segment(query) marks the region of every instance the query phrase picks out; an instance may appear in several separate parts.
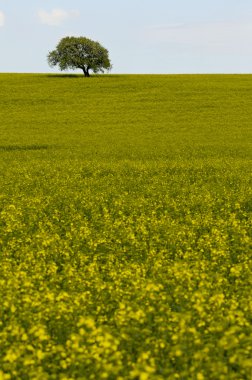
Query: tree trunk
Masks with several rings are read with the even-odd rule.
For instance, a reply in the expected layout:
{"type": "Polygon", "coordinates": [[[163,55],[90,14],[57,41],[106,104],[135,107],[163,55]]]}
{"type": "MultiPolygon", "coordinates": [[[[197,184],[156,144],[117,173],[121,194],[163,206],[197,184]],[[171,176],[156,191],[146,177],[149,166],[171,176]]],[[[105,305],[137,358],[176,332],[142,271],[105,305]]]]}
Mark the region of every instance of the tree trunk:
{"type": "Polygon", "coordinates": [[[90,77],[89,70],[89,68],[85,68],[84,66],[83,71],[85,77],[90,77]]]}

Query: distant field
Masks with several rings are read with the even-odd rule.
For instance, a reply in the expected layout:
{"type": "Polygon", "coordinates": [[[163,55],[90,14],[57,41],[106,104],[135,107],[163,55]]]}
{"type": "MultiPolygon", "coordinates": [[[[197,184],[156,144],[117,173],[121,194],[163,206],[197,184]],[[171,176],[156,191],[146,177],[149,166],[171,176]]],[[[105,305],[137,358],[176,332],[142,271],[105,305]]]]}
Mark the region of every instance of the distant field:
{"type": "Polygon", "coordinates": [[[87,78],[71,75],[0,74],[0,380],[86,380],[252,380],[252,291],[251,223],[252,99],[252,75],[110,75],[87,78]]]}

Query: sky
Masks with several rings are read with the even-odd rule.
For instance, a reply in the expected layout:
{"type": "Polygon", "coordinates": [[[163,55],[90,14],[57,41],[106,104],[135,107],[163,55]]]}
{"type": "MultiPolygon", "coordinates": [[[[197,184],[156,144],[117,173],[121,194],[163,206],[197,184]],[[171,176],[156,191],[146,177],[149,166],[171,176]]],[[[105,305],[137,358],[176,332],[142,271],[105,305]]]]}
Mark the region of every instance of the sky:
{"type": "Polygon", "coordinates": [[[112,73],[152,73],[156,74],[171,73],[252,73],[252,0],[98,0],[94,1],[78,0],[0,0],[0,45],[1,49],[0,72],[56,72],[60,70],[50,68],[47,63],[47,53],[55,48],[60,39],[66,36],[84,36],[100,42],[109,51],[111,61],[113,65],[112,73]]]}

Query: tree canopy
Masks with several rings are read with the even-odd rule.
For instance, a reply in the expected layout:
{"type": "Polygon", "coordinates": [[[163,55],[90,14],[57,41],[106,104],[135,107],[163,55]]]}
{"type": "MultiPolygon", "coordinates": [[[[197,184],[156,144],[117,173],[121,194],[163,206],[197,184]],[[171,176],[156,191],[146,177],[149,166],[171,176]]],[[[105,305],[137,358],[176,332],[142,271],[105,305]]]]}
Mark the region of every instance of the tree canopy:
{"type": "Polygon", "coordinates": [[[75,69],[81,69],[86,77],[90,77],[90,71],[91,69],[94,73],[103,72],[106,70],[110,70],[112,66],[110,61],[109,56],[108,50],[103,47],[100,43],[92,40],[85,37],[66,37],[61,39],[57,46],[55,50],[49,52],[48,57],[48,62],[51,67],[58,65],[60,70],[75,69]]]}

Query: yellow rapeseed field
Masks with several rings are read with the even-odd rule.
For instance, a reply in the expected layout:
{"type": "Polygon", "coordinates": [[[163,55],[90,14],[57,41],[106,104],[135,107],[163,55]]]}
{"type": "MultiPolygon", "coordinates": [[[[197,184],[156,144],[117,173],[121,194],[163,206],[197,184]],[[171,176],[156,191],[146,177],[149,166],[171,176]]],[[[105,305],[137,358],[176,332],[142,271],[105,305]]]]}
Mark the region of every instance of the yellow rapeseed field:
{"type": "Polygon", "coordinates": [[[0,312],[0,380],[251,380],[252,376],[251,215],[251,166],[252,76],[203,76],[97,76],[87,79],[73,75],[2,75],[0,79],[0,312]]]}

